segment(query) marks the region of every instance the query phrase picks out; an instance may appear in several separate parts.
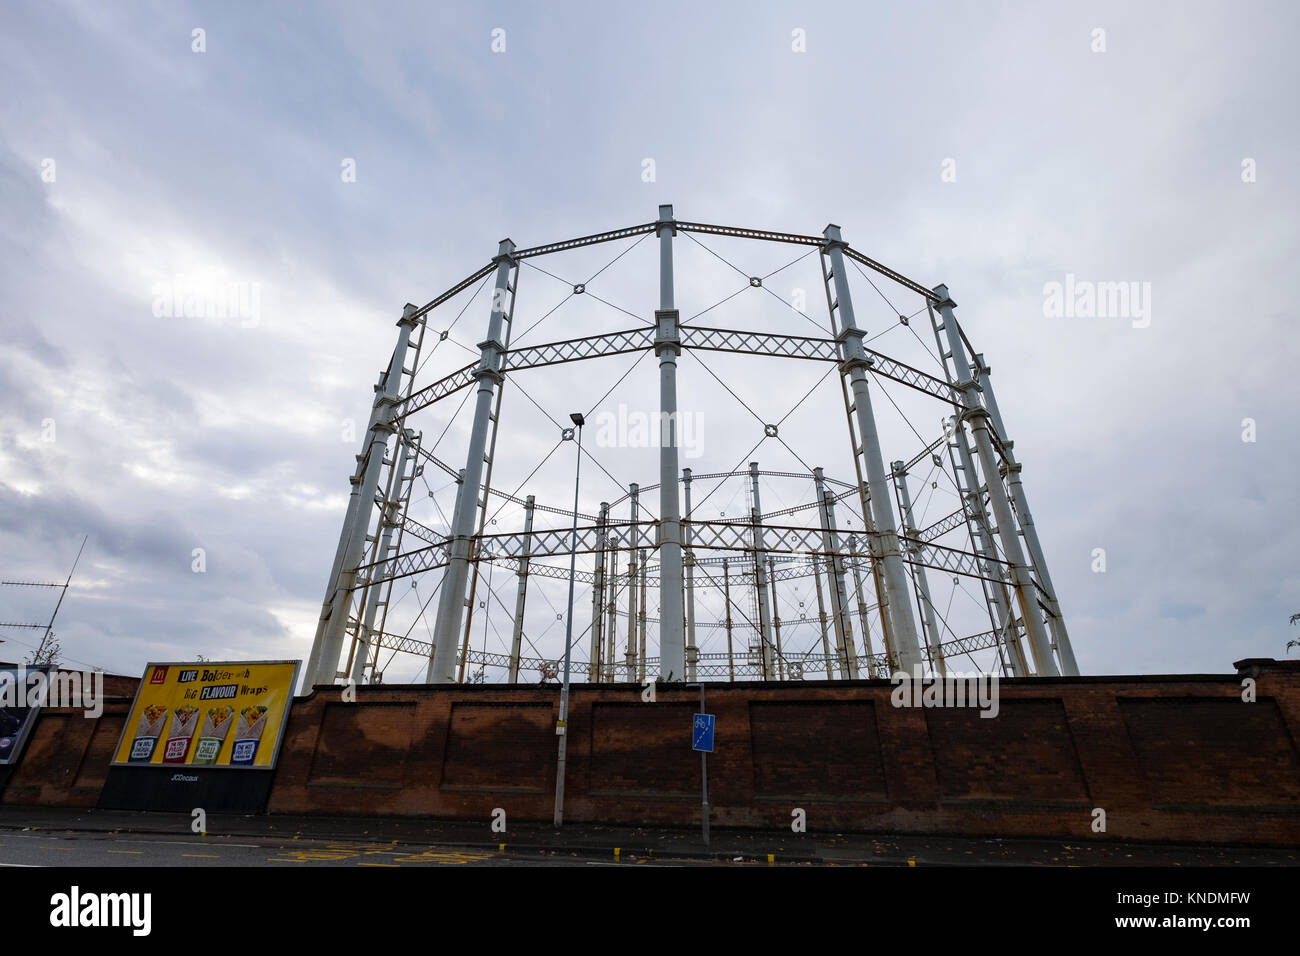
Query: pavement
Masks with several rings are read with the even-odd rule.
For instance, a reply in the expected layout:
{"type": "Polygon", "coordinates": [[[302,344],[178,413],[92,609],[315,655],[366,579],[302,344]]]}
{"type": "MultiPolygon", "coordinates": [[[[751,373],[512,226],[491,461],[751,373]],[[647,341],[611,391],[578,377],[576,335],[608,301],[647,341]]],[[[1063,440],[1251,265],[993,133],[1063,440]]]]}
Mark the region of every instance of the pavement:
{"type": "Polygon", "coordinates": [[[440,821],[418,818],[208,814],[205,833],[195,832],[190,814],[182,813],[0,806],[0,864],[96,866],[129,865],[486,865],[589,864],[925,866],[1294,866],[1300,863],[1300,847],[1200,845],[989,837],[772,831],[713,828],[707,847],[698,829],[567,824],[561,830],[545,823],[508,821],[506,832],[494,832],[488,822],[440,821]]]}

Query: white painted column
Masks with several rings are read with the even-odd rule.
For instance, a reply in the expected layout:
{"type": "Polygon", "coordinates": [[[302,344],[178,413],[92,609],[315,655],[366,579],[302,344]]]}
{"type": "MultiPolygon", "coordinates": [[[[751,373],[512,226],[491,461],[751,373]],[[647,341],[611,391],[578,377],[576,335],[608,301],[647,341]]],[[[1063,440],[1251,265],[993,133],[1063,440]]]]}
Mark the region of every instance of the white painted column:
{"type": "Polygon", "coordinates": [[[698,647],[696,641],[696,620],[694,578],[695,559],[692,547],[693,533],[690,523],[692,515],[691,494],[691,469],[687,468],[683,470],[683,481],[686,522],[684,529],[684,544],[686,549],[684,557],[686,580],[685,588],[686,600],[686,666],[687,680],[693,683],[696,679],[698,656],[698,647]]]}
{"type": "MultiPolygon", "coordinates": [[[[401,523],[400,507],[402,496],[402,488],[408,455],[408,443],[414,440],[414,433],[408,429],[396,444],[396,456],[381,517],[381,531],[379,545],[375,553],[380,561],[388,559],[394,529],[401,523]]],[[[362,683],[365,665],[370,653],[374,623],[380,601],[382,584],[367,586],[365,609],[352,662],[351,679],[356,684],[362,683]]]]}
{"type": "Polygon", "coordinates": [[[820,568],[822,559],[815,557],[810,562],[813,569],[816,593],[820,635],[823,648],[823,655],[827,680],[834,679],[834,672],[828,634],[828,621],[822,589],[820,568]]]}
{"type": "Polygon", "coordinates": [[[640,538],[639,529],[639,485],[632,482],[629,486],[631,520],[628,545],[629,556],[628,573],[628,624],[626,658],[629,682],[637,682],[639,678],[639,669],[637,665],[637,648],[636,633],[637,611],[637,544],[640,538]]]}
{"type": "Polygon", "coordinates": [[[614,682],[616,675],[617,603],[618,578],[617,573],[619,553],[618,549],[619,537],[616,533],[608,538],[608,562],[606,578],[609,597],[606,609],[607,616],[605,667],[606,665],[605,682],[614,682]]]}
{"type": "Polygon", "coordinates": [[[601,502],[596,533],[597,538],[592,599],[592,610],[588,678],[591,683],[597,683],[601,677],[600,659],[603,648],[604,596],[605,578],[604,574],[605,562],[605,552],[609,507],[608,502],[601,502]]]}
{"type": "Polygon", "coordinates": [[[660,370],[660,478],[659,571],[660,580],[659,639],[660,680],[681,682],[686,676],[682,567],[681,513],[678,487],[679,461],[678,445],[679,439],[676,381],[677,359],[680,354],[679,315],[674,303],[673,250],[672,243],[675,230],[672,205],[660,205],[657,229],[660,251],[660,309],[656,311],[657,332],[654,347],[660,370]]]}
{"type": "Polygon", "coordinates": [[[644,685],[647,679],[647,661],[648,657],[647,644],[647,586],[648,564],[645,550],[641,549],[638,553],[640,594],[638,612],[638,635],[639,647],[638,656],[639,682],[644,685]]]}
{"type": "MultiPolygon", "coordinates": [[[[349,480],[351,491],[341,532],[330,574],[326,593],[318,619],[318,626],[303,674],[304,692],[309,692],[316,679],[316,674],[320,661],[324,635],[333,612],[341,569],[347,554],[360,501],[360,492],[364,474],[366,455],[356,455],[356,466],[349,480]]],[[[376,415],[372,412],[363,446],[363,451],[369,447],[370,433],[374,426],[376,415]]],[[[386,372],[381,372],[375,391],[379,393],[382,389],[386,372]]]]}
{"type": "Polygon", "coordinates": [[[1007,460],[1007,480],[1019,525],[1040,583],[1047,594],[1045,599],[1048,609],[1047,625],[1052,636],[1063,673],[1068,676],[1079,676],[1079,671],[1064,620],[1029,506],[1020,475],[1022,467],[1013,454],[1013,442],[1009,439],[997,405],[990,378],[991,369],[984,363],[982,355],[976,354],[975,365],[983,402],[988,411],[1007,460]]]}
{"type": "Polygon", "coordinates": [[[508,683],[514,683],[518,681],[528,578],[534,519],[535,496],[529,494],[525,501],[525,523],[523,549],[519,564],[517,597],[513,625],[511,649],[508,670],[508,683]]]}
{"type": "Polygon", "coordinates": [[[856,323],[843,253],[844,243],[838,226],[831,224],[824,230],[826,254],[830,260],[840,327],[839,333],[843,368],[849,375],[862,445],[862,456],[866,466],[871,507],[889,603],[888,612],[897,666],[909,673],[922,666],[923,661],[907,589],[907,579],[902,560],[882,452],[875,424],[866,372],[869,366],[862,341],[864,333],[856,323]]]}
{"type": "MultiPolygon", "coordinates": [[[[858,665],[854,642],[845,578],[844,561],[840,554],[840,545],[835,518],[833,495],[825,487],[822,467],[816,467],[814,471],[815,492],[823,534],[823,550],[828,553],[825,559],[830,593],[836,643],[836,650],[842,679],[856,679],[858,675],[858,665]]],[[[866,627],[865,619],[860,626],[866,627]]]]}
{"type": "Polygon", "coordinates": [[[733,640],[733,624],[731,612],[729,560],[724,558],[722,562],[724,585],[724,620],[727,642],[728,667],[729,681],[735,682],[733,640]]]}
{"type": "MultiPolygon", "coordinates": [[[[859,563],[855,560],[852,566],[856,601],[858,609],[860,625],[863,634],[865,651],[868,659],[867,672],[868,679],[876,676],[873,672],[870,660],[875,655],[871,640],[867,615],[868,613],[863,591],[862,580],[859,563]]],[[[850,551],[857,551],[857,546],[856,536],[850,535],[848,542],[850,551]]],[[[886,639],[886,656],[888,659],[890,649],[886,639]]]]}
{"type": "MultiPolygon", "coordinates": [[[[946,665],[940,648],[941,638],[935,609],[932,602],[925,566],[917,563],[913,567],[921,614],[931,655],[932,667],[940,676],[946,675],[946,665]]],[[[899,497],[905,535],[916,537],[917,531],[913,518],[912,502],[906,480],[905,462],[899,460],[892,463],[892,473],[899,497]]]]}
{"type": "Polygon", "coordinates": [[[1017,526],[1002,481],[997,455],[993,447],[988,425],[989,414],[979,400],[953,310],[956,304],[951,298],[945,285],[938,285],[935,289],[954,367],[958,376],[957,387],[967,407],[961,418],[969,424],[979,458],[997,527],[996,533],[1011,571],[1012,583],[1019,605],[1037,676],[1058,676],[1059,673],[1037,603],[1034,587],[1020,542],[1017,526]]]}
{"type": "Polygon", "coordinates": [[[504,347],[502,340],[509,275],[514,265],[512,240],[501,240],[496,260],[497,270],[487,336],[479,345],[481,352],[479,365],[474,374],[477,385],[476,402],[465,471],[461,505],[455,514],[450,561],[444,576],[434,632],[435,650],[426,671],[426,683],[449,683],[454,681],[455,664],[465,607],[471,538],[474,534],[494,394],[502,379],[501,364],[504,347]]]}
{"type": "Polygon", "coordinates": [[[775,593],[776,589],[775,560],[769,556],[768,561],[768,570],[769,580],[771,584],[772,618],[774,638],[774,657],[777,679],[784,681],[786,677],[785,662],[783,652],[781,634],[781,621],[779,613],[779,605],[775,593]]]}
{"type": "Polygon", "coordinates": [[[346,627],[350,600],[356,572],[362,561],[387,440],[395,431],[392,421],[398,396],[401,376],[411,333],[416,323],[414,306],[408,303],[399,322],[399,339],[381,386],[376,387],[377,393],[362,454],[359,458],[358,479],[354,477],[353,496],[341,535],[336,561],[337,570],[326,598],[307,668],[307,689],[314,684],[332,684],[336,678],[346,627]]]}
{"type": "Polygon", "coordinates": [[[758,462],[749,462],[753,503],[751,513],[754,555],[753,559],[756,593],[759,617],[759,632],[764,680],[770,680],[774,678],[773,643],[768,598],[768,583],[764,566],[765,552],[759,485],[758,462]]]}

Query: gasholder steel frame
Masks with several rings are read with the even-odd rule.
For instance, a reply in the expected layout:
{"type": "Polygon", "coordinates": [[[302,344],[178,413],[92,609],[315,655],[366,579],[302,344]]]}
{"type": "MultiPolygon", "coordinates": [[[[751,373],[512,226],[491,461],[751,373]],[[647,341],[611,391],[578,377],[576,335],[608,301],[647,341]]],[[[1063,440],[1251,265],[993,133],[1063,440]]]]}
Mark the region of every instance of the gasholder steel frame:
{"type": "Polygon", "coordinates": [[[681,221],[666,204],[652,222],[520,250],[507,238],[489,263],[422,307],[405,306],[392,358],[380,376],[304,679],[306,686],[378,679],[380,650],[424,656],[427,683],[463,682],[468,664],[502,669],[515,682],[524,666],[551,673],[554,662],[520,655],[528,576],[560,576],[539,558],[570,555],[570,531],[538,530],[532,523],[537,509],[583,519],[573,536],[573,553],[595,554],[595,570],[578,576],[593,587],[587,674],[589,681],[657,679],[670,682],[736,677],[731,589],[752,586],[759,652],[739,669],[766,680],[822,673],[828,678],[885,677],[897,671],[945,673],[945,659],[995,647],[1004,675],[1077,675],[1078,667],[1031,513],[1018,463],[993,394],[989,367],[961,329],[946,285],[927,288],[851,248],[833,223],[818,236],[681,221]],[[856,474],[851,481],[758,468],[702,476],[679,468],[677,436],[660,444],[660,481],[652,486],[631,485],[623,500],[602,503],[596,517],[517,498],[491,486],[504,381],[514,371],[653,349],[660,362],[660,418],[671,431],[677,421],[677,360],[684,350],[717,351],[833,363],[838,367],[856,474]],[[675,304],[672,241],[683,232],[816,247],[833,337],[818,337],[684,325],[675,304]],[[660,291],[654,321],[642,327],[511,349],[521,261],[593,245],[648,235],[658,238],[660,291]],[[864,267],[923,297],[945,373],[939,378],[866,346],[854,313],[847,263],[864,267]],[[493,276],[492,309],[478,359],[421,388],[414,386],[431,314],[439,305],[493,276]],[[872,407],[871,376],[888,379],[931,397],[952,411],[944,434],[910,461],[884,459],[872,407]],[[513,568],[519,579],[509,655],[471,651],[467,637],[481,563],[513,568]],[[465,467],[457,469],[425,450],[410,417],[470,386],[476,390],[465,467]],[[780,619],[768,586],[801,575],[815,577],[823,653],[787,654],[780,651],[780,619]],[[944,640],[926,574],[929,569],[979,580],[989,617],[989,631],[944,640]],[[443,569],[432,644],[384,630],[394,580],[443,569]],[[910,468],[942,447],[962,505],[927,528],[916,528],[906,480],[910,468]],[[448,535],[425,526],[408,515],[412,487],[427,465],[438,467],[459,483],[448,535]],[[743,520],[702,520],[691,514],[690,482],[708,478],[748,478],[750,511],[743,520]],[[702,653],[696,643],[695,590],[702,582],[726,594],[727,653],[702,653]],[[814,479],[817,499],[773,515],[761,512],[758,479],[763,475],[814,479]],[[525,506],[523,532],[487,533],[487,502],[494,497],[525,506]],[[627,656],[616,660],[620,550],[629,554],[627,656]],[[659,594],[658,656],[646,654],[646,591],[652,582],[659,594]],[[844,537],[836,530],[835,505],[856,497],[864,531],[844,537]],[[884,649],[871,646],[862,574],[874,587],[884,649]],[[802,510],[817,510],[818,528],[801,527],[772,520],[802,510]],[[639,495],[659,491],[659,517],[652,521],[639,518],[639,495]],[[848,578],[852,572],[862,646],[853,639],[848,578]],[[934,540],[965,526],[969,547],[955,548],[934,540]],[[611,511],[630,500],[632,520],[620,522],[611,511]],[[657,579],[650,583],[645,553],[658,556],[657,579]],[[349,634],[352,638],[345,666],[339,667],[349,634]],[[721,565],[723,582],[707,570],[721,565]]]}

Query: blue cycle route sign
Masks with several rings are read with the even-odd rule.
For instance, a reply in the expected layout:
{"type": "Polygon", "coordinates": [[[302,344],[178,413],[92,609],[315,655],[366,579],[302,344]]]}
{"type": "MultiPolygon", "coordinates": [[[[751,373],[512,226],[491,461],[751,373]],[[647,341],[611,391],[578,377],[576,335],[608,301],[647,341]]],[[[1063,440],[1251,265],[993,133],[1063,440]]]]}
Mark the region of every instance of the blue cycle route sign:
{"type": "Polygon", "coordinates": [[[711,714],[695,713],[693,717],[693,726],[692,730],[693,750],[697,751],[714,752],[714,738],[715,716],[711,714]]]}

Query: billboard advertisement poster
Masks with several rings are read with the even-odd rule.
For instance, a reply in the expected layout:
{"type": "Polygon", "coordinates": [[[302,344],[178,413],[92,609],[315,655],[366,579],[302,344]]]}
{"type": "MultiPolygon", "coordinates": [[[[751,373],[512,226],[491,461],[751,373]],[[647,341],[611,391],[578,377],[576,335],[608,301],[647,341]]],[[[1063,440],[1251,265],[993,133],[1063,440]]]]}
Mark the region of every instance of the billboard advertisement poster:
{"type": "Polygon", "coordinates": [[[16,764],[36,719],[41,707],[32,705],[34,696],[30,687],[30,676],[37,673],[48,674],[48,668],[5,666],[0,668],[0,767],[16,764]]]}
{"type": "Polygon", "coordinates": [[[203,661],[196,663],[148,663],[112,763],[116,766],[176,765],[224,768],[267,769],[274,767],[288,717],[300,661],[217,662],[203,661]]]}

